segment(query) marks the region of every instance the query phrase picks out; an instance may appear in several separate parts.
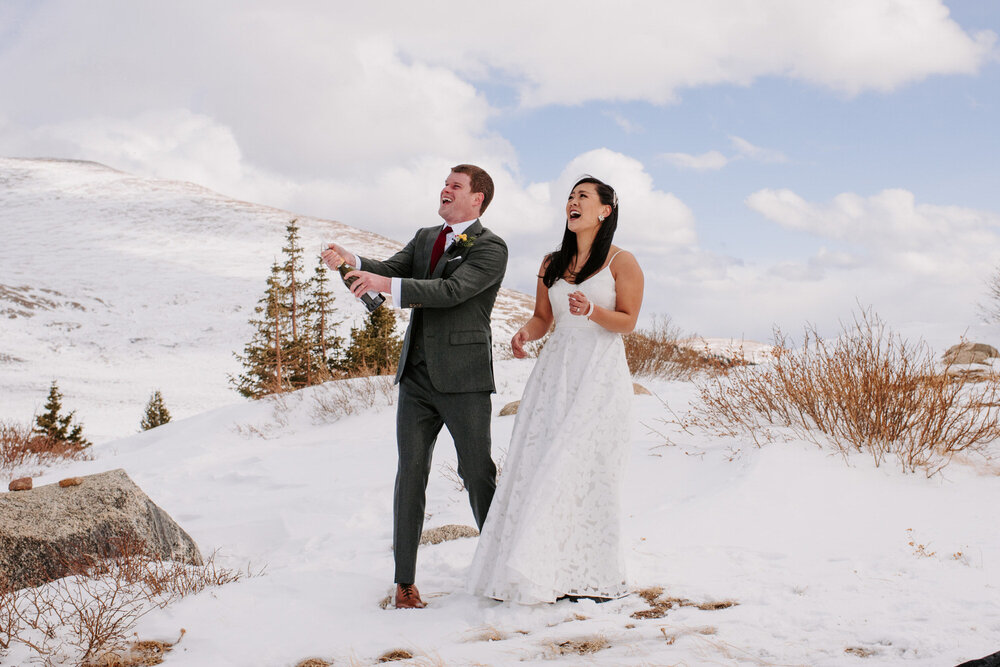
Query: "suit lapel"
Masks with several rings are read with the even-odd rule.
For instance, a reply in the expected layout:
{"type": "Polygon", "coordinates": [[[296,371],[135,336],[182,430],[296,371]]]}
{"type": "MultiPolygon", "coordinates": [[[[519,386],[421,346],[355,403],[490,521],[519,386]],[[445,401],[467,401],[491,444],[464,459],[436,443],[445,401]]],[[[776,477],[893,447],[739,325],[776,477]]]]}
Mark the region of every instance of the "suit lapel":
{"type": "MultiPolygon", "coordinates": [[[[446,248],[442,256],[430,277],[437,278],[441,276],[448,261],[456,256],[461,254],[462,251],[468,249],[454,242],[446,248]]],[[[462,232],[470,238],[477,237],[482,233],[483,229],[481,223],[478,219],[462,232]]]]}
{"type": "Polygon", "coordinates": [[[430,262],[435,241],[440,232],[441,227],[436,228],[431,228],[427,230],[426,237],[423,241],[423,254],[424,260],[422,263],[422,277],[430,277],[430,262]]]}

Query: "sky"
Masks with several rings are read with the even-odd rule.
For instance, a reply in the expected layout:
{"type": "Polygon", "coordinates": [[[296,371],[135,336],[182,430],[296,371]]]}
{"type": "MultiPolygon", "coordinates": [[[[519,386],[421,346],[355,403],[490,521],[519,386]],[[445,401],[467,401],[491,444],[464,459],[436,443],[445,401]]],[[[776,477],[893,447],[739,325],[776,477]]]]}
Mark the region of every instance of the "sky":
{"type": "Polygon", "coordinates": [[[0,156],[91,159],[137,175],[194,181],[230,196],[342,222],[406,242],[416,228],[437,223],[437,196],[452,164],[477,163],[493,174],[498,193],[483,219],[511,248],[505,286],[532,293],[541,257],[561,240],[565,198],[576,176],[591,173],[617,188],[621,204],[617,243],[637,256],[647,278],[642,322],[665,316],[687,334],[769,340],[774,326],[793,334],[809,322],[831,335],[860,309],[870,307],[891,325],[908,330],[944,325],[960,333],[979,320],[988,280],[1000,261],[1000,3],[977,0],[750,0],[466,3],[414,2],[196,2],[3,0],[0,11],[0,156]]]}

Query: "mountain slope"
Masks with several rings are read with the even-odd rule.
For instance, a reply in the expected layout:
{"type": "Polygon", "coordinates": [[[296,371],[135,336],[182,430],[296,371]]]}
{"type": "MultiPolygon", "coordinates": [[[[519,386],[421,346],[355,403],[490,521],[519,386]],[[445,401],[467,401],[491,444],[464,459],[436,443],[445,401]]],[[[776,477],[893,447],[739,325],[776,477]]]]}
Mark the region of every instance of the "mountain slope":
{"type": "MultiPolygon", "coordinates": [[[[26,420],[43,405],[49,381],[58,380],[66,409],[77,409],[89,438],[99,440],[137,430],[143,406],[153,389],[160,389],[173,415],[182,416],[241,399],[227,384],[227,376],[240,370],[231,353],[241,349],[251,332],[247,322],[264,288],[270,265],[279,254],[288,221],[298,217],[308,273],[321,242],[333,239],[364,254],[383,257],[402,247],[398,242],[334,221],[312,218],[225,197],[195,184],[140,178],[91,162],[36,159],[0,159],[0,350],[0,419],[26,420]]],[[[504,343],[530,314],[531,300],[524,294],[502,289],[493,318],[496,343],[504,343]]],[[[345,334],[364,314],[363,308],[336,285],[337,309],[345,334]]]]}

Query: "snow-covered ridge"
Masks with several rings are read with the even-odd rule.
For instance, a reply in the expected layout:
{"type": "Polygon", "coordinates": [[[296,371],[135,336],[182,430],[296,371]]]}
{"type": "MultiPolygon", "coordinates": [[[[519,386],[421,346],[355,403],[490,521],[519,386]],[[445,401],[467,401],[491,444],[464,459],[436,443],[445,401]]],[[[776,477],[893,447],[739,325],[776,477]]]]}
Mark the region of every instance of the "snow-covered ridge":
{"type": "MultiPolygon", "coordinates": [[[[128,434],[119,424],[140,421],[142,407],[152,391],[159,388],[175,417],[240,400],[227,384],[227,375],[239,371],[232,355],[249,337],[248,317],[263,291],[271,262],[280,252],[287,222],[297,217],[309,273],[312,250],[332,239],[367,255],[386,256],[402,246],[396,241],[341,223],[236,200],[191,183],[141,178],[92,162],[64,160],[0,158],[0,419],[26,420],[42,405],[49,381],[58,380],[68,409],[76,409],[92,441],[128,434]]],[[[494,315],[495,340],[505,342],[530,314],[530,296],[502,289],[494,315]]],[[[363,308],[339,289],[335,307],[346,331],[364,315],[363,308]]],[[[431,210],[426,224],[437,222],[431,210]]]]}

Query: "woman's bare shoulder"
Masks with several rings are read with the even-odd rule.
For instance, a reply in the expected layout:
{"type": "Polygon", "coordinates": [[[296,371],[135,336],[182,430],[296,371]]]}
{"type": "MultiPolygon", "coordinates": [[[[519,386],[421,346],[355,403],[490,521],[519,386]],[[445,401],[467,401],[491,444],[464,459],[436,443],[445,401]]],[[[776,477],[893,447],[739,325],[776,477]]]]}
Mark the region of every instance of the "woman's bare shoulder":
{"type": "Polygon", "coordinates": [[[638,262],[634,255],[629,251],[619,247],[612,245],[609,251],[611,258],[610,264],[613,272],[625,268],[639,269],[638,262]]]}

